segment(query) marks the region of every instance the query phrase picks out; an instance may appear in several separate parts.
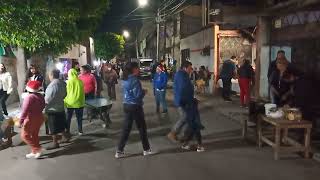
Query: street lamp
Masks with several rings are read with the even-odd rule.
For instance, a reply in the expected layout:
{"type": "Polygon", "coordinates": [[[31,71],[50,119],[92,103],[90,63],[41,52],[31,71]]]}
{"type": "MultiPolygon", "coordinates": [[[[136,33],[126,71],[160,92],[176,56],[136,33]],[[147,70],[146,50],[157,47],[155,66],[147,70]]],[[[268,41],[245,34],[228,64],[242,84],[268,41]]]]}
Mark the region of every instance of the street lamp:
{"type": "Polygon", "coordinates": [[[139,7],[144,7],[148,4],[148,0],[138,0],[139,7]]]}
{"type": "Polygon", "coordinates": [[[129,38],[130,37],[130,33],[126,30],[123,31],[123,35],[125,38],[129,38]]]}

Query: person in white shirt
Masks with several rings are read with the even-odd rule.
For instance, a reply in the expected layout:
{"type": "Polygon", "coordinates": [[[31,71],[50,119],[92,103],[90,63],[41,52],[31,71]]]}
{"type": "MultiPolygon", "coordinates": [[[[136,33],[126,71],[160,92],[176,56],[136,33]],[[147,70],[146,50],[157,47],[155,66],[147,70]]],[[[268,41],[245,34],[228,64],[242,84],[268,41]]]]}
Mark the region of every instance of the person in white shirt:
{"type": "Polygon", "coordinates": [[[12,79],[11,75],[7,70],[4,64],[2,62],[0,65],[0,103],[2,107],[3,113],[3,114],[8,115],[6,104],[6,102],[9,96],[13,90],[12,85],[12,79]]]}

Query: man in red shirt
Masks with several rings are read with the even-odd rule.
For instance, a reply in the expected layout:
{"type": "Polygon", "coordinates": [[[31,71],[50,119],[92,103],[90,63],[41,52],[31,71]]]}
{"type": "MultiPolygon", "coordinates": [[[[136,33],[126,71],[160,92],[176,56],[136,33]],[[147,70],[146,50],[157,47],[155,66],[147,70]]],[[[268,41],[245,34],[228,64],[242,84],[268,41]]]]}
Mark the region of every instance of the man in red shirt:
{"type": "Polygon", "coordinates": [[[97,84],[96,80],[94,76],[91,72],[91,68],[90,65],[85,65],[81,67],[80,72],[79,78],[84,84],[84,88],[86,101],[88,99],[93,99],[95,97],[97,90],[97,84]]]}

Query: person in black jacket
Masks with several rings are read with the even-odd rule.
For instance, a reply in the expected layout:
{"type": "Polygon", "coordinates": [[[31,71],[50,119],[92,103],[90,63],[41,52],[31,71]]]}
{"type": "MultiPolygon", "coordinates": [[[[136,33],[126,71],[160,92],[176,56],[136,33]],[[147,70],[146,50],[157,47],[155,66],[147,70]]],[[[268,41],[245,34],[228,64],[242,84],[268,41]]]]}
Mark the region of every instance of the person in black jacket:
{"type": "Polygon", "coordinates": [[[254,72],[249,60],[245,59],[239,69],[239,77],[240,95],[240,99],[241,105],[242,107],[246,107],[248,105],[250,98],[250,85],[254,78],[254,72]]]}
{"type": "Polygon", "coordinates": [[[272,95],[273,93],[274,102],[272,103],[276,104],[281,107],[285,105],[289,105],[291,106],[293,105],[294,85],[295,79],[292,73],[291,73],[287,70],[289,62],[285,59],[279,59],[276,64],[277,66],[277,70],[273,71],[271,75],[269,80],[270,84],[270,90],[272,95]]]}

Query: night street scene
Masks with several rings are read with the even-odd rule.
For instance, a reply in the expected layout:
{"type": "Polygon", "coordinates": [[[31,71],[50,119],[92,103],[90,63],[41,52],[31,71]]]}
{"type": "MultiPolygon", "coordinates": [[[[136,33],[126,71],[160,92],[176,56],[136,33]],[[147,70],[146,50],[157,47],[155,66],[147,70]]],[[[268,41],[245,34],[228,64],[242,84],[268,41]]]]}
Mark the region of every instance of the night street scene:
{"type": "Polygon", "coordinates": [[[183,180],[320,180],[320,0],[0,0],[0,180],[183,180]]]}

